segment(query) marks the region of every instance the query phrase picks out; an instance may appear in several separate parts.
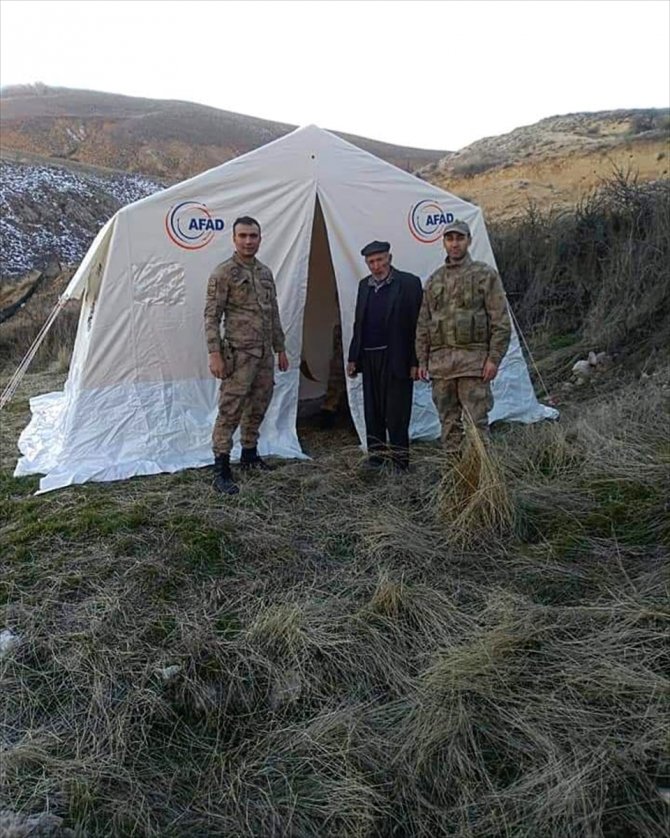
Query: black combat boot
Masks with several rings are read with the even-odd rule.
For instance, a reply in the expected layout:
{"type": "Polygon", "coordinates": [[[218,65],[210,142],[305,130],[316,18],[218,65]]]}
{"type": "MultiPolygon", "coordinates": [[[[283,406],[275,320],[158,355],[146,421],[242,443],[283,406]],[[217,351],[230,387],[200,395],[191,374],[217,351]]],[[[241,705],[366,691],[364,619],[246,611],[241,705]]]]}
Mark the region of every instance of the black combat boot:
{"type": "Polygon", "coordinates": [[[256,445],[251,448],[247,448],[243,447],[241,451],[240,468],[244,471],[252,470],[267,471],[273,471],[274,467],[267,463],[258,455],[256,445]]]}
{"type": "Polygon", "coordinates": [[[214,488],[218,491],[224,494],[233,495],[239,493],[239,486],[235,483],[230,466],[230,454],[215,455],[215,471],[214,488]]]}

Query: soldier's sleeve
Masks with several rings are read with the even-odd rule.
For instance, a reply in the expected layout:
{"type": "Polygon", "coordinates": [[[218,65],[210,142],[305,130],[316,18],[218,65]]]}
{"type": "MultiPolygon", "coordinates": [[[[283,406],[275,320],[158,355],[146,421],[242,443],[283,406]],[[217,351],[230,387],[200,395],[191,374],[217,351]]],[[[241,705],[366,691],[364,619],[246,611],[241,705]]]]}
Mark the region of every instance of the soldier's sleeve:
{"type": "Polygon", "coordinates": [[[278,307],[276,288],[273,277],[272,315],[272,346],[275,353],[285,352],[285,336],[282,327],[278,307]]]}
{"type": "Polygon", "coordinates": [[[217,352],[221,350],[220,326],[227,299],[228,289],[228,275],[217,267],[210,276],[208,281],[204,314],[206,340],[209,353],[217,352]]]}
{"type": "Polygon", "coordinates": [[[495,271],[491,271],[491,275],[487,284],[487,292],[485,296],[485,303],[489,320],[490,333],[488,357],[494,364],[499,365],[509,345],[511,334],[511,322],[505,292],[499,274],[495,271]]]}
{"type": "Polygon", "coordinates": [[[429,287],[430,285],[430,279],[424,290],[416,326],[416,333],[415,348],[418,366],[427,367],[430,350],[430,340],[429,325],[431,316],[429,287]]]}

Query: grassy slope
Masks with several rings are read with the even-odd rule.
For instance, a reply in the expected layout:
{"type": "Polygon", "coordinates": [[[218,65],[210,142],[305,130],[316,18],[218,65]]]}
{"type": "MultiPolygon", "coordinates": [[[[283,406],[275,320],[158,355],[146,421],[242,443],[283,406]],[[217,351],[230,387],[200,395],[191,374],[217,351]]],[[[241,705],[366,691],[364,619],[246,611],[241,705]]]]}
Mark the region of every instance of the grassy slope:
{"type": "MultiPolygon", "coordinates": [[[[35,479],[11,479],[11,442],[27,417],[26,393],[54,386],[53,376],[26,382],[11,409],[3,447],[2,541],[5,565],[2,618],[23,640],[1,664],[5,753],[1,777],[4,796],[13,809],[52,809],[89,834],[380,835],[660,836],[669,812],[657,791],[667,728],[668,522],[669,462],[661,379],[652,378],[570,409],[560,425],[507,428],[496,436],[493,476],[505,484],[513,514],[493,529],[454,528],[445,501],[444,464],[435,445],[416,446],[416,471],[403,481],[361,477],[354,468],[361,457],[345,429],[325,443],[316,431],[305,431],[306,446],[318,455],[311,463],[284,464],[274,474],[244,478],[240,497],[224,501],[211,491],[208,470],[71,489],[34,498],[35,479]],[[160,674],[166,666],[180,667],[170,679],[160,674]]],[[[485,504],[492,486],[475,496],[485,504]]]]}
{"type": "Polygon", "coordinates": [[[284,463],[274,474],[243,478],[240,496],[223,500],[212,491],[207,470],[77,487],[34,498],[35,478],[12,479],[17,435],[28,419],[27,396],[60,387],[63,373],[32,373],[3,414],[0,527],[3,567],[0,622],[20,635],[21,643],[0,662],[4,749],[0,767],[0,809],[56,812],[83,835],[485,836],[655,838],[668,832],[670,810],[659,789],[668,770],[668,586],[670,458],[667,429],[670,365],[658,346],[651,367],[638,354],[668,321],[663,254],[664,196],[619,186],[617,205],[630,208],[612,216],[596,202],[551,231],[552,247],[539,248],[549,220],[531,216],[528,228],[498,232],[497,252],[518,268],[510,287],[527,289],[518,310],[530,322],[540,310],[534,342],[547,383],[553,389],[588,343],[606,338],[607,300],[619,352],[630,346],[631,357],[567,396],[560,423],[497,429],[491,456],[467,456],[453,472],[435,445],[415,445],[415,471],[403,480],[361,475],[356,441],[345,427],[326,437],[306,426],[301,432],[312,462],[284,463]],[[610,236],[615,229],[637,242],[632,261],[610,236]],[[462,475],[474,476],[475,489],[464,493],[462,475]],[[642,276],[646,285],[622,280],[642,276]]]}

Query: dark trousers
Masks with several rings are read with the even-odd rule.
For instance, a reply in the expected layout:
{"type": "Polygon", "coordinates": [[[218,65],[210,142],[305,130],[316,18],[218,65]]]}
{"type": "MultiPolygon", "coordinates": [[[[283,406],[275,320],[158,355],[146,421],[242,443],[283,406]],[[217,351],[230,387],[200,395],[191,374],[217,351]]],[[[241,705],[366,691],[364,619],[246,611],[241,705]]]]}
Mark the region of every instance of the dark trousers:
{"type": "Polygon", "coordinates": [[[368,453],[374,457],[385,451],[388,430],[388,440],[395,463],[402,468],[407,467],[409,460],[409,427],[412,404],[413,382],[410,378],[400,379],[393,376],[388,368],[387,350],[364,350],[362,364],[364,407],[368,453]]]}

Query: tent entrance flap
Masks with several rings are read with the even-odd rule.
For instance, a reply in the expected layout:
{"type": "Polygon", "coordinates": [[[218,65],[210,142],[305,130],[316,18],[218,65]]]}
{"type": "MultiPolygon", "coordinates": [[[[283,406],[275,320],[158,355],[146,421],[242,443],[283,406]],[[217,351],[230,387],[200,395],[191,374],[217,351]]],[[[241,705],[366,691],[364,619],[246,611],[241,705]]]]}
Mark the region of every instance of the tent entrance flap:
{"type": "Polygon", "coordinates": [[[339,305],[334,271],[323,213],[317,196],[315,209],[308,266],[307,288],[303,322],[302,351],[301,356],[299,397],[301,401],[312,401],[316,404],[324,397],[328,386],[329,370],[333,347],[333,334],[335,326],[340,323],[339,305]]]}

